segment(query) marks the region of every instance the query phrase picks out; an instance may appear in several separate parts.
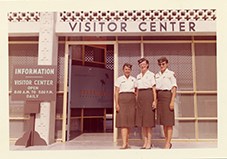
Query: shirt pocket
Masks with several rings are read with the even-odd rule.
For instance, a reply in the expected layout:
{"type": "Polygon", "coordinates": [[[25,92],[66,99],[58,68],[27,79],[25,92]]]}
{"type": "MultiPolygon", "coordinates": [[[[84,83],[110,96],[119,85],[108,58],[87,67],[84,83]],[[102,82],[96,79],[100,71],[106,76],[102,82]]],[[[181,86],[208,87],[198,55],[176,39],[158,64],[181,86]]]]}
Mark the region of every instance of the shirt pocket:
{"type": "Polygon", "coordinates": [[[166,74],[166,76],[165,74],[163,78],[170,80],[171,80],[172,76],[172,74],[166,74]]]}

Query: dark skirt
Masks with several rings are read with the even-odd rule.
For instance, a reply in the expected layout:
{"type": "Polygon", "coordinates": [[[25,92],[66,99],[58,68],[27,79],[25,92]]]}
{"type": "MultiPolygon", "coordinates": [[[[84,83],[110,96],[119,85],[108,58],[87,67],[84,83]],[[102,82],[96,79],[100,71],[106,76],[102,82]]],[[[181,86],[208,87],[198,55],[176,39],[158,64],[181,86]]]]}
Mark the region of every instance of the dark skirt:
{"type": "Polygon", "coordinates": [[[152,89],[148,89],[146,90],[139,90],[138,95],[137,103],[136,116],[136,126],[141,127],[155,127],[155,110],[152,109],[153,97],[153,93],[152,89]]]}
{"type": "Polygon", "coordinates": [[[135,114],[136,102],[136,98],[134,93],[120,93],[119,96],[119,104],[120,108],[119,112],[116,113],[116,127],[119,128],[130,128],[135,126],[135,114]]]}
{"type": "Polygon", "coordinates": [[[174,110],[170,110],[169,106],[171,101],[172,94],[171,91],[158,91],[157,94],[158,99],[157,110],[157,122],[159,125],[170,126],[176,125],[175,124],[174,110]]]}

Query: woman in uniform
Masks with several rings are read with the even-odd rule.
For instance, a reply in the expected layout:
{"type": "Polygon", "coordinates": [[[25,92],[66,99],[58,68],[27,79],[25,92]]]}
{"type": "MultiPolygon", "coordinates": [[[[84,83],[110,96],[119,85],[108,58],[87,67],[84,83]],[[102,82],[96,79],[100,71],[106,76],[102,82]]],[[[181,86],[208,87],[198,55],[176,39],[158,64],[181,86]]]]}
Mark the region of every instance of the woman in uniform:
{"type": "Polygon", "coordinates": [[[152,146],[151,140],[152,136],[152,129],[155,125],[155,116],[156,100],[155,77],[154,73],[148,70],[149,66],[149,62],[146,58],[142,58],[137,61],[141,70],[141,73],[137,75],[137,96],[138,94],[137,101],[138,103],[136,117],[136,126],[142,127],[142,131],[144,140],[143,147],[142,145],[141,149],[150,149],[152,146]]]}
{"type": "Polygon", "coordinates": [[[173,132],[173,127],[175,123],[174,114],[174,102],[176,94],[176,87],[177,89],[176,79],[173,71],[168,70],[168,60],[166,57],[162,57],[158,59],[158,65],[160,66],[160,70],[155,76],[156,80],[157,98],[158,99],[157,106],[157,114],[158,124],[163,125],[163,129],[165,138],[165,144],[164,148],[169,149],[172,147],[171,141],[173,132]]]}
{"type": "Polygon", "coordinates": [[[135,96],[136,89],[136,79],[129,74],[131,74],[132,66],[131,64],[125,63],[123,66],[123,73],[125,74],[117,78],[115,85],[115,94],[116,112],[116,126],[117,128],[121,128],[122,142],[123,140],[122,144],[121,149],[125,149],[130,148],[128,142],[130,128],[134,127],[135,125],[135,117],[136,99],[136,94],[135,96]]]}

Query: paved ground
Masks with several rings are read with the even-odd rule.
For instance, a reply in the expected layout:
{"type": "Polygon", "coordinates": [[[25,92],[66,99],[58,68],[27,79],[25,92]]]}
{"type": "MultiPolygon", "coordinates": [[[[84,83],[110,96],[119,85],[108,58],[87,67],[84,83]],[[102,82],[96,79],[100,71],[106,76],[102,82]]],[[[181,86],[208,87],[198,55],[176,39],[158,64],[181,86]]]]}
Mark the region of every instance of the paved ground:
{"type": "MultiPolygon", "coordinates": [[[[120,145],[121,145],[121,141],[120,141],[116,143],[113,142],[113,134],[111,133],[84,133],[75,138],[74,139],[64,143],[60,142],[57,142],[53,144],[46,146],[31,146],[26,148],[23,146],[15,146],[13,142],[10,145],[10,150],[98,150],[105,149],[109,150],[114,149],[119,149],[120,145]]],[[[174,141],[172,142],[173,146],[172,149],[185,149],[212,148],[217,148],[217,143],[216,141],[212,141],[208,142],[208,141],[201,142],[197,142],[185,141],[187,142],[179,141],[174,141]]],[[[139,149],[141,149],[140,148],[142,144],[142,140],[130,140],[130,144],[131,148],[130,150],[139,149]]],[[[161,149],[162,149],[163,145],[163,141],[153,141],[154,147],[150,150],[161,149]]]]}

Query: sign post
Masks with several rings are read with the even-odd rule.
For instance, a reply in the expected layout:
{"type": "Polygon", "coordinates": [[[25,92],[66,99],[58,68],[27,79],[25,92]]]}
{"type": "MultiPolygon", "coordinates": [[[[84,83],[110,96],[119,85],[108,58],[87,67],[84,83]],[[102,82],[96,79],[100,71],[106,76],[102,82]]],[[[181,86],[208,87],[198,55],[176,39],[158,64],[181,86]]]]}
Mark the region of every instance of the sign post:
{"type": "Polygon", "coordinates": [[[16,141],[15,145],[24,145],[26,147],[36,145],[47,145],[45,141],[45,140],[42,139],[38,133],[39,132],[36,132],[34,128],[35,124],[35,115],[40,112],[40,102],[36,102],[27,101],[25,105],[25,114],[29,114],[30,115],[29,124],[30,127],[29,128],[24,134],[23,136],[16,141]]]}
{"type": "Polygon", "coordinates": [[[25,132],[23,136],[16,141],[15,145],[23,145],[26,147],[36,145],[47,145],[44,139],[41,138],[37,131],[35,131],[35,118],[36,114],[40,112],[40,103],[44,101],[51,101],[56,100],[56,77],[57,75],[56,70],[57,72],[56,66],[15,66],[13,75],[12,96],[12,100],[14,100],[21,101],[21,100],[25,101],[25,105],[24,110],[25,114],[29,114],[30,117],[29,122],[29,129],[25,132]]]}

